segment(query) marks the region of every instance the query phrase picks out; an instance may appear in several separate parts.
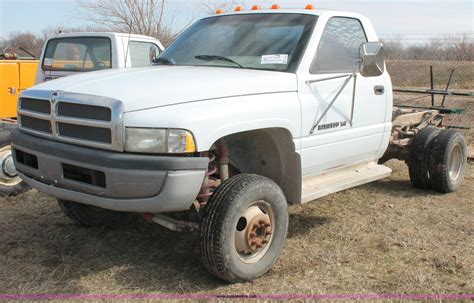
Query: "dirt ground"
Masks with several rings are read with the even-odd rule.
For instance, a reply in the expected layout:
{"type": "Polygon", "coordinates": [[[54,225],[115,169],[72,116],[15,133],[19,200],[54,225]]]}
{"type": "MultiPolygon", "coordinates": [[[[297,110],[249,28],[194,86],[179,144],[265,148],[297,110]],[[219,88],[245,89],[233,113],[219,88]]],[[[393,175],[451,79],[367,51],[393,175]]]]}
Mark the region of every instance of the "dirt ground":
{"type": "Polygon", "coordinates": [[[75,225],[62,214],[53,199],[34,191],[15,198],[0,198],[0,293],[105,293],[114,294],[181,293],[247,294],[260,293],[398,293],[403,294],[474,293],[474,165],[470,165],[463,187],[458,193],[446,195],[418,190],[411,187],[405,165],[398,161],[391,161],[387,164],[395,171],[390,178],[332,195],[303,206],[291,206],[290,211],[290,229],[287,243],[282,256],[272,271],[262,278],[250,283],[229,285],[216,280],[206,272],[199,260],[197,234],[189,232],[178,234],[134,217],[118,226],[102,228],[86,228],[75,225]]]}

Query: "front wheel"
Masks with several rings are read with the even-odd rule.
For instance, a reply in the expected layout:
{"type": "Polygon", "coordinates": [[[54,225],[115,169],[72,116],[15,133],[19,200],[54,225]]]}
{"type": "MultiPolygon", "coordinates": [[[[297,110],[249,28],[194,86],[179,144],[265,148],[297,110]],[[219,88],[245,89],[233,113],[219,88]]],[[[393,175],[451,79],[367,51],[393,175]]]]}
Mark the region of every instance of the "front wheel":
{"type": "Polygon", "coordinates": [[[0,196],[15,196],[27,191],[31,188],[18,177],[14,164],[10,143],[10,136],[11,128],[1,128],[0,131],[0,196]]]}
{"type": "Polygon", "coordinates": [[[227,180],[218,188],[209,201],[205,209],[204,219],[201,224],[201,254],[205,267],[213,274],[223,280],[230,282],[244,282],[258,278],[270,270],[282,251],[286,238],[288,226],[288,215],[287,202],[282,191],[276,183],[266,177],[249,174],[241,174],[227,180]]]}

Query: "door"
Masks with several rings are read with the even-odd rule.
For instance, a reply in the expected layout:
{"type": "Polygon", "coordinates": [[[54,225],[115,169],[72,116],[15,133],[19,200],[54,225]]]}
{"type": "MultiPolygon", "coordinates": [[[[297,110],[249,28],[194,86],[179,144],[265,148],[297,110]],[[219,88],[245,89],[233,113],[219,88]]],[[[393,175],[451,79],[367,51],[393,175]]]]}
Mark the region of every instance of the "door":
{"type": "Polygon", "coordinates": [[[375,159],[380,148],[385,129],[386,100],[385,93],[380,91],[384,84],[384,76],[370,78],[362,77],[358,71],[359,49],[361,44],[368,41],[362,24],[358,19],[343,17],[334,17],[329,19],[323,32],[308,76],[300,90],[300,98],[302,103],[303,135],[301,142],[301,152],[303,175],[317,174],[329,169],[367,161],[375,159]]]}
{"type": "Polygon", "coordinates": [[[9,62],[6,60],[0,63],[0,118],[9,118],[16,117],[18,95],[19,91],[19,65],[18,61],[9,62]]]}

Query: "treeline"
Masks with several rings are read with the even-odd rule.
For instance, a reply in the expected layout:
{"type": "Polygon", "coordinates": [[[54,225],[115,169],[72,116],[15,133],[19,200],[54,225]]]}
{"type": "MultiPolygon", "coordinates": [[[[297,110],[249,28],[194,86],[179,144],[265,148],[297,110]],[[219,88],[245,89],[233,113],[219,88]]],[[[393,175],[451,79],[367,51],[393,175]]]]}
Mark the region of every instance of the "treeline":
{"type": "Polygon", "coordinates": [[[383,41],[385,45],[385,55],[387,60],[426,60],[449,61],[474,61],[474,37],[472,33],[471,34],[455,35],[449,37],[432,39],[426,42],[416,41],[414,42],[405,40],[401,38],[394,40],[387,40],[383,41]]]}

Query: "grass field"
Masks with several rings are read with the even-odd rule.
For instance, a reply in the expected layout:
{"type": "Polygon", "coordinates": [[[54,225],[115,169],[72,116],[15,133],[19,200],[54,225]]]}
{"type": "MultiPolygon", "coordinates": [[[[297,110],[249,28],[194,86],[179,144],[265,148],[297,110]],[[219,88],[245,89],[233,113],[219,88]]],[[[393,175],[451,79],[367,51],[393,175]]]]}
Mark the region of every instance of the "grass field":
{"type": "Polygon", "coordinates": [[[215,293],[219,294],[286,293],[474,293],[474,165],[470,165],[463,187],[459,192],[447,195],[413,189],[408,179],[406,166],[398,161],[391,161],[387,164],[395,171],[390,178],[326,197],[304,206],[291,206],[290,211],[290,227],[287,244],[279,261],[269,274],[251,283],[229,285],[212,278],[202,266],[199,259],[197,234],[189,232],[178,234],[134,217],[118,226],[103,228],[86,228],[75,225],[63,216],[53,199],[34,191],[15,198],[0,198],[0,293],[108,293],[112,294],[137,293],[215,293]]]}

